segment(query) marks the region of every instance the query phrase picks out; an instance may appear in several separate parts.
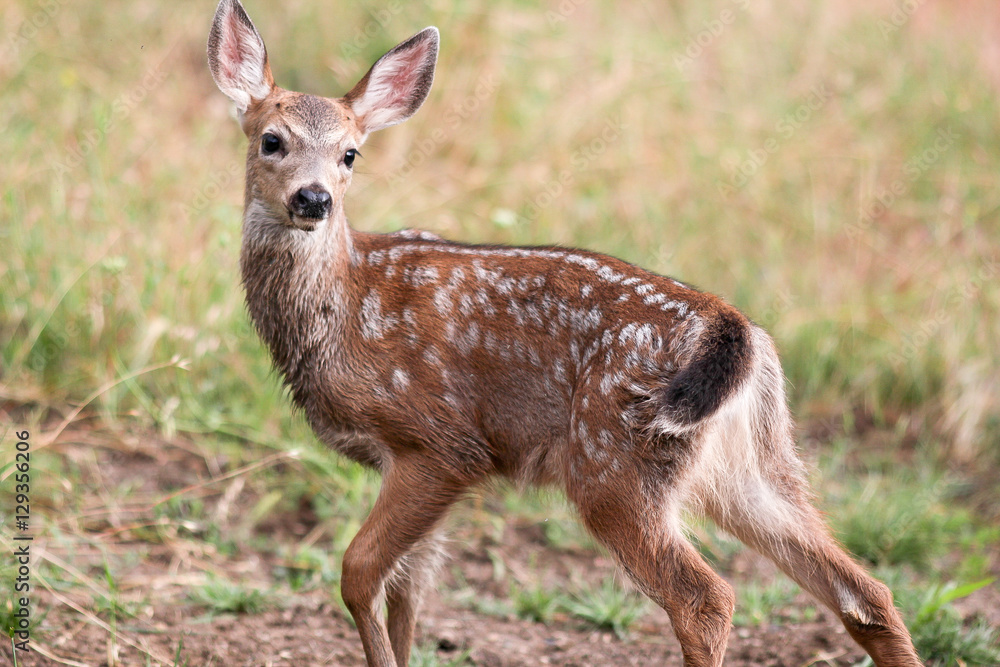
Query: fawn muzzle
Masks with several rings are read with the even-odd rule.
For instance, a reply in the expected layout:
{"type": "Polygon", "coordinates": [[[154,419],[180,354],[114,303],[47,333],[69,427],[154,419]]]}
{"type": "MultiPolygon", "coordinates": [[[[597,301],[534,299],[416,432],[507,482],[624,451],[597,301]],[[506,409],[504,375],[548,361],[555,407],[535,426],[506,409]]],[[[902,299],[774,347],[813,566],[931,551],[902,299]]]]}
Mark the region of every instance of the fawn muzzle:
{"type": "Polygon", "coordinates": [[[328,217],[332,209],[332,197],[329,192],[317,184],[300,189],[291,197],[288,208],[293,215],[303,219],[312,220],[321,220],[328,217]]]}

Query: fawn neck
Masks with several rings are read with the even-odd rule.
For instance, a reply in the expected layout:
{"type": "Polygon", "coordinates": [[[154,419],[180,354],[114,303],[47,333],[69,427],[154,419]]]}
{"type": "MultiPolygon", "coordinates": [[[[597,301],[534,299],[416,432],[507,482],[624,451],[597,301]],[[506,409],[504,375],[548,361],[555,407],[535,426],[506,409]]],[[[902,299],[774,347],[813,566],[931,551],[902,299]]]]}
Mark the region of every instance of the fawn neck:
{"type": "Polygon", "coordinates": [[[320,345],[321,340],[342,329],[349,285],[351,259],[354,253],[352,235],[341,203],[336,204],[329,218],[319,222],[314,230],[307,231],[290,226],[258,200],[252,198],[253,184],[248,178],[240,263],[248,310],[255,327],[270,350],[276,365],[296,395],[298,387],[320,345]]]}

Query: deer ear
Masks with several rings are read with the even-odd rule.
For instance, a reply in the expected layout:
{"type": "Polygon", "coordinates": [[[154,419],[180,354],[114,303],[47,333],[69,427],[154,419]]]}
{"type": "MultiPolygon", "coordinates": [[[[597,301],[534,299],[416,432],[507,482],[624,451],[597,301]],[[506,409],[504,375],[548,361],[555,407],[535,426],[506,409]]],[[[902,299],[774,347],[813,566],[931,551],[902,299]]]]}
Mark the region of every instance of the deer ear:
{"type": "Polygon", "coordinates": [[[235,103],[240,113],[244,113],[253,101],[265,98],[274,87],[273,77],[269,66],[265,44],[241,4],[238,0],[221,0],[214,18],[208,42],[208,56],[211,73],[219,89],[235,103]]]}
{"type": "Polygon", "coordinates": [[[436,27],[428,27],[394,48],[380,58],[350,92],[344,97],[344,101],[351,107],[363,132],[367,134],[401,122],[412,116],[422,104],[428,95],[433,79],[439,44],[439,33],[436,27]]]}

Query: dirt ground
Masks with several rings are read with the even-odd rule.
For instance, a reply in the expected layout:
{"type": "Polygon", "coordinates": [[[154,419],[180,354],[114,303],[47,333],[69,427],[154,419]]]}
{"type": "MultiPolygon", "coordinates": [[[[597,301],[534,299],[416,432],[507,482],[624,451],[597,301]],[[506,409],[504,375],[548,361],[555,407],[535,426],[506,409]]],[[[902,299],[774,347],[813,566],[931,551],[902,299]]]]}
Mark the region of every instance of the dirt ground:
{"type": "MultiPolygon", "coordinates": [[[[255,616],[221,617],[207,623],[193,622],[183,608],[166,609],[147,622],[119,628],[153,653],[171,661],[162,663],[150,658],[152,664],[171,664],[178,639],[184,637],[182,656],[188,665],[332,665],[352,667],[365,665],[360,643],[352,627],[342,618],[333,616],[321,605],[302,601],[289,608],[255,616]]],[[[434,603],[423,616],[422,641],[437,641],[442,662],[468,648],[472,664],[488,667],[552,665],[580,667],[602,665],[682,665],[681,655],[665,618],[650,619],[636,627],[627,641],[618,640],[613,634],[580,629],[572,623],[555,622],[551,626],[486,617],[434,603]]],[[[771,626],[750,631],[734,630],[724,664],[739,666],[851,665],[864,656],[842,631],[825,619],[791,627],[771,626]]],[[[36,653],[19,655],[19,665],[108,664],[108,632],[65,616],[65,628],[44,648],[49,658],[36,653]]],[[[121,665],[148,665],[146,654],[127,646],[120,646],[117,654],[121,665]]]]}
{"type": "MultiPolygon", "coordinates": [[[[121,665],[172,664],[179,640],[183,640],[182,656],[188,665],[264,666],[323,665],[362,667],[365,663],[359,639],[346,617],[320,592],[287,599],[287,607],[253,615],[224,615],[209,619],[186,603],[155,605],[151,617],[119,621],[117,646],[108,641],[112,634],[65,608],[55,608],[47,615],[45,644],[35,644],[49,655],[19,654],[19,666],[68,664],[109,665],[109,655],[116,655],[121,665]],[[124,643],[123,639],[136,643],[143,651],[124,643]]],[[[442,663],[467,651],[471,664],[492,667],[634,665],[682,665],[681,654],[664,611],[653,609],[632,627],[625,641],[611,633],[589,629],[577,621],[559,615],[550,625],[474,613],[449,601],[446,582],[440,591],[429,599],[423,614],[417,643],[435,645],[442,663]]],[[[852,665],[865,656],[828,612],[820,611],[813,622],[733,629],[725,664],[741,667],[759,666],[852,665]]],[[[492,566],[476,555],[465,551],[451,563],[458,566],[479,595],[492,595],[493,584],[481,580],[492,566]]],[[[597,557],[594,570],[607,570],[612,566],[597,557]]],[[[812,604],[804,596],[795,603],[812,604]]]]}
{"type": "MultiPolygon", "coordinates": [[[[188,600],[187,593],[210,573],[273,585],[274,556],[252,551],[221,557],[201,542],[130,543],[123,528],[149,520],[149,501],[208,477],[204,462],[186,444],[154,443],[157,457],[148,456],[149,440],[130,443],[86,436],[91,442],[62,446],[62,454],[74,460],[92,459],[93,465],[81,466],[80,489],[130,484],[136,505],[122,506],[116,520],[74,520],[81,537],[72,549],[52,547],[48,559],[90,572],[91,581],[100,581],[101,546],[117,558],[115,577],[122,597],[141,600],[135,617],[120,616],[112,628],[109,614],[94,608],[94,593],[84,585],[39,588],[32,602],[36,610],[48,610],[28,652],[18,654],[18,666],[78,665],[363,666],[361,643],[343,610],[323,587],[296,594],[286,591],[263,613],[211,616],[188,600]],[[144,557],[128,559],[141,548],[144,557]]],[[[544,587],[571,590],[579,581],[598,582],[617,573],[614,565],[604,554],[586,549],[553,549],[537,524],[514,520],[492,537],[456,518],[450,546],[450,559],[423,610],[417,644],[435,647],[440,666],[466,653],[471,664],[485,667],[635,665],[682,665],[681,654],[665,612],[653,607],[631,627],[626,638],[584,626],[578,619],[558,614],[548,625],[473,611],[470,599],[502,601],[509,596],[510,579],[539,581],[544,587]],[[496,577],[498,558],[511,577],[496,577]]],[[[757,627],[733,627],[725,664],[737,667],[803,667],[807,665],[853,665],[865,656],[827,610],[796,613],[817,605],[801,592],[786,614],[757,627]],[[789,617],[810,620],[790,623],[789,617]]],[[[751,552],[741,552],[723,573],[736,585],[745,580],[768,581],[776,575],[772,565],[751,552]]],[[[278,543],[310,529],[315,516],[276,516],[257,528],[278,543]]],[[[962,602],[999,623],[1000,603],[993,589],[962,602]]],[[[250,506],[247,488],[228,498],[221,487],[217,495],[204,497],[206,505],[228,502],[235,508],[250,506]]],[[[9,650],[0,650],[0,664],[12,664],[9,650]]]]}

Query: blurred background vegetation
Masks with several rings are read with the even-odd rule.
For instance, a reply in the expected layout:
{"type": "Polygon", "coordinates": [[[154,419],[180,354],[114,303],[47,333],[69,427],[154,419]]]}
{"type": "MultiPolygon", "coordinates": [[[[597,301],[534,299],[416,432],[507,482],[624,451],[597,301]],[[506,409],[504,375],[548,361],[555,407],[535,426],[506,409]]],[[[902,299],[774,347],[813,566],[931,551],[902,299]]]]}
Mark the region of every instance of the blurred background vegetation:
{"type": "MultiPolygon", "coordinates": [[[[967,584],[996,574],[1000,488],[1000,17],[996,2],[949,0],[920,2],[636,1],[432,0],[426,3],[245,0],[267,44],[275,77],[282,87],[333,96],[345,93],[381,53],[425,25],[438,25],[443,41],[435,85],[425,106],[410,122],[370,138],[346,205],[354,227],[377,232],[417,226],[456,240],[526,244],[561,243],[610,253],[722,295],[772,332],[782,354],[805,457],[820,470],[816,484],[840,536],[859,557],[939,583],[967,584]]],[[[97,494],[77,445],[95,442],[157,456],[163,442],[180,443],[210,462],[207,478],[270,460],[281,463],[245,475],[256,502],[237,532],[187,537],[233,543],[248,541],[269,512],[307,502],[330,527],[334,556],[347,544],[377,490],[377,480],[323,451],[289,405],[244,312],[237,267],[245,140],[207,70],[204,45],[214,5],[210,0],[4,1],[0,6],[4,159],[0,160],[0,397],[5,429],[31,427],[37,448],[36,507],[52,548],[99,541],[71,517],[134,492],[106,478],[97,494]]],[[[495,520],[570,514],[557,499],[514,500],[501,490],[486,497],[495,520]]],[[[197,521],[197,509],[182,495],[156,510],[197,521]]],[[[6,495],[10,468],[5,453],[0,474],[6,495]]]]}

